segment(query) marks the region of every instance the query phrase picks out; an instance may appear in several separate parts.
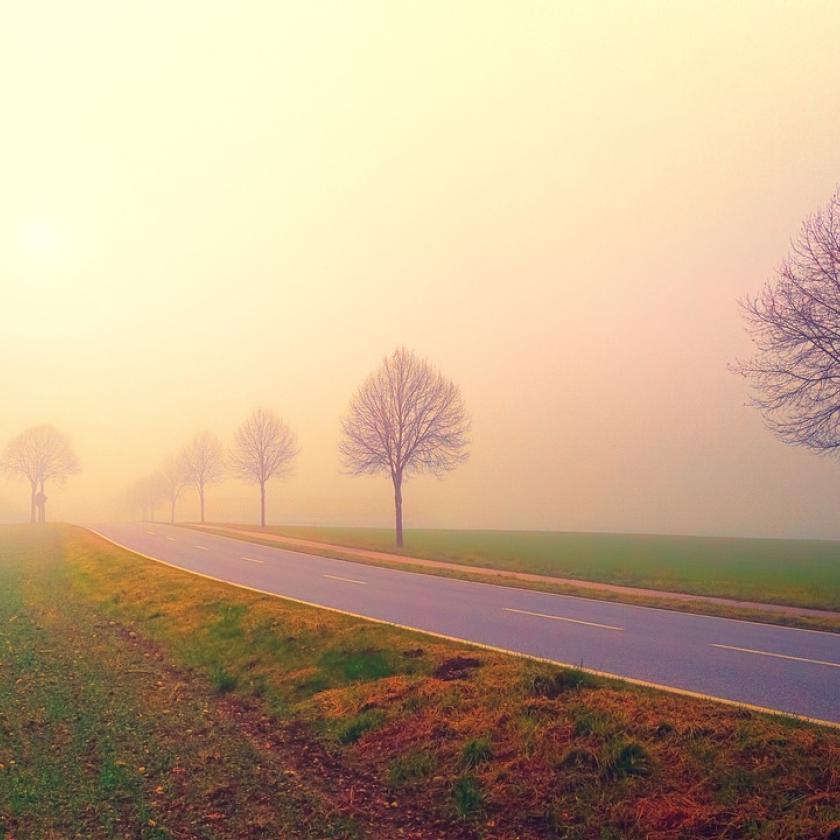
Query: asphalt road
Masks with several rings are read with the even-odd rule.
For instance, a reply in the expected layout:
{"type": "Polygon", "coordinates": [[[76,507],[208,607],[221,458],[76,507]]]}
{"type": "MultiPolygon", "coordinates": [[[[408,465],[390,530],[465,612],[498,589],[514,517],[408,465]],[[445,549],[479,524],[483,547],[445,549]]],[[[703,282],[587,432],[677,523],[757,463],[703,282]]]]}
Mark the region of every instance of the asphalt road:
{"type": "Polygon", "coordinates": [[[310,555],[156,523],[98,525],[93,530],[116,543],[137,552],[193,572],[318,605],[439,634],[655,684],[840,724],[840,635],[551,594],[414,573],[310,555]]]}

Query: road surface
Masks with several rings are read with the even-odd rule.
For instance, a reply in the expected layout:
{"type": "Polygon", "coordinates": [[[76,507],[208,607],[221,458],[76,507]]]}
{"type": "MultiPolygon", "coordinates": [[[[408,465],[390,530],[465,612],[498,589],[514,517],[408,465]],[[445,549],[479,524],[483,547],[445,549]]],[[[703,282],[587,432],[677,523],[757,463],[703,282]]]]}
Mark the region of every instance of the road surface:
{"type": "Polygon", "coordinates": [[[269,593],[412,628],[661,686],[840,724],[840,635],[586,599],[415,573],[311,555],[157,523],[96,525],[92,530],[123,547],[183,569],[269,593]]]}

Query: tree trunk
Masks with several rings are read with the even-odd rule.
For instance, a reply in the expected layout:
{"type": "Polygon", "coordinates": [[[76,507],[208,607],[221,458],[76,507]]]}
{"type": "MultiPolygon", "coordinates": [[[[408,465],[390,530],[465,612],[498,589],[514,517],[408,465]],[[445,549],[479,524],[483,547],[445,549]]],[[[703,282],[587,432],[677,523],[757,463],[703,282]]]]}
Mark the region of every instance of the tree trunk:
{"type": "Polygon", "coordinates": [[[176,504],[176,500],[173,496],[171,499],[171,516],[170,520],[173,525],[175,524],[175,514],[176,504]]]}
{"type": "Polygon", "coordinates": [[[36,504],[35,499],[37,491],[37,485],[33,482],[31,485],[30,508],[30,520],[32,524],[36,523],[36,504]]]}
{"type": "Polygon", "coordinates": [[[397,474],[394,478],[395,521],[396,537],[396,545],[402,548],[404,543],[403,536],[402,496],[401,486],[402,482],[402,474],[397,474]]]}
{"type": "Polygon", "coordinates": [[[266,511],[265,496],[265,482],[261,482],[260,485],[261,507],[261,527],[264,528],[266,527],[266,516],[265,509],[266,511]]]}
{"type": "Polygon", "coordinates": [[[40,484],[40,494],[41,498],[40,511],[40,522],[46,522],[46,498],[44,490],[44,481],[42,480],[40,484]]]}
{"type": "Polygon", "coordinates": [[[200,505],[200,521],[203,525],[205,522],[205,505],[204,488],[203,484],[199,485],[200,505]]]}

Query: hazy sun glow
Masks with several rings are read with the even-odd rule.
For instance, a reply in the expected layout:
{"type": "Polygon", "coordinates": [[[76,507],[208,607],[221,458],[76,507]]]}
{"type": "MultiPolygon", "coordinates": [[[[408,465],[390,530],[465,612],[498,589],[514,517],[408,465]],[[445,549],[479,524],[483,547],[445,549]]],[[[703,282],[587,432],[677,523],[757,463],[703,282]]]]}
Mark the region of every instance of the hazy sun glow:
{"type": "Polygon", "coordinates": [[[55,257],[60,251],[64,245],[65,241],[64,233],[58,223],[52,219],[41,217],[27,219],[21,226],[21,241],[27,252],[34,257],[43,259],[55,257]]]}

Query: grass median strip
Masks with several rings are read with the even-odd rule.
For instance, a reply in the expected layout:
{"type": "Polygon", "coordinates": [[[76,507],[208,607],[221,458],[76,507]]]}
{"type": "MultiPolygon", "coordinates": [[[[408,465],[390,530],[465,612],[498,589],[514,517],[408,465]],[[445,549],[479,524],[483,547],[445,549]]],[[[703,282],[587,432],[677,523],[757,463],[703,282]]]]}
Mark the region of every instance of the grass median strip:
{"type": "Polygon", "coordinates": [[[620,684],[573,669],[555,668],[247,592],[155,564],[72,527],[0,528],[0,837],[359,837],[472,838],[761,836],[765,838],[826,837],[840,821],[840,733],[802,723],[620,684]]]}

